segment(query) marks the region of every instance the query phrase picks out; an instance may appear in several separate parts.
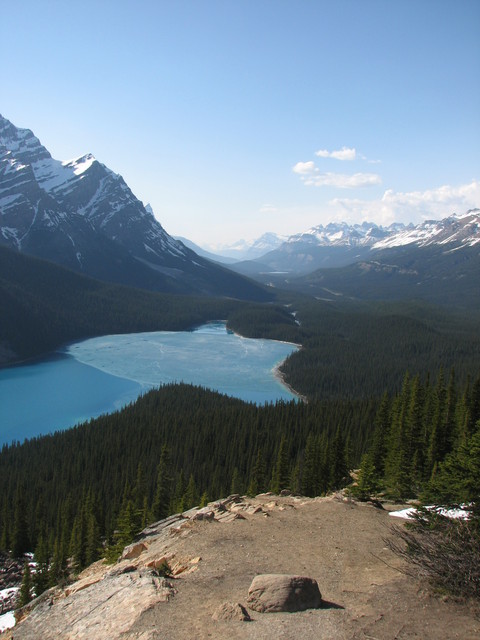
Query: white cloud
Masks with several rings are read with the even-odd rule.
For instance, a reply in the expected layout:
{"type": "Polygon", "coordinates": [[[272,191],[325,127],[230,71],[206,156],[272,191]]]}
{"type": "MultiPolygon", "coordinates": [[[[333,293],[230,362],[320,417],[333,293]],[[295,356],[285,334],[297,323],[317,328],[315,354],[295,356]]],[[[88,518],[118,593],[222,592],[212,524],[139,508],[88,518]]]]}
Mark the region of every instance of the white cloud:
{"type": "Polygon", "coordinates": [[[319,150],[314,154],[323,158],[332,158],[343,161],[351,161],[356,159],[356,152],[355,148],[348,148],[344,146],[339,150],[330,151],[326,150],[319,150]]]}
{"type": "Polygon", "coordinates": [[[259,213],[275,213],[278,211],[277,207],[271,204],[263,204],[259,210],[259,213]]]}
{"type": "Polygon", "coordinates": [[[440,219],[454,213],[463,213],[480,205],[480,180],[472,180],[471,182],[460,186],[444,185],[436,188],[423,191],[397,192],[392,189],[386,190],[381,198],[374,200],[368,200],[341,198],[335,198],[329,202],[336,218],[359,221],[364,220],[372,221],[378,224],[387,225],[393,222],[416,223],[426,219],[440,219]]]}
{"type": "Polygon", "coordinates": [[[303,175],[312,173],[316,171],[315,165],[313,161],[308,161],[306,162],[298,162],[294,165],[293,170],[293,172],[299,174],[303,175]]]}
{"type": "Polygon", "coordinates": [[[306,186],[314,186],[321,187],[326,186],[347,189],[371,186],[378,185],[382,182],[381,178],[378,174],[366,173],[356,173],[351,175],[327,172],[329,173],[315,174],[307,176],[302,176],[302,180],[306,186]]]}

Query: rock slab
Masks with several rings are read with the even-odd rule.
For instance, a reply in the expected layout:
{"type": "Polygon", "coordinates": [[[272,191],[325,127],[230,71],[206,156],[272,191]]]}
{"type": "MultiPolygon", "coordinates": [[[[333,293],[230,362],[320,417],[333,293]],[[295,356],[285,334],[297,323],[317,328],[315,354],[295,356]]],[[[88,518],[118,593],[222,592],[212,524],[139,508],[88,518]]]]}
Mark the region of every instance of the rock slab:
{"type": "Polygon", "coordinates": [[[251,609],[261,613],[278,612],[290,612],[303,611],[307,609],[317,608],[321,607],[321,594],[316,580],[304,576],[277,574],[262,574],[254,577],[248,592],[247,604],[251,609]]]}

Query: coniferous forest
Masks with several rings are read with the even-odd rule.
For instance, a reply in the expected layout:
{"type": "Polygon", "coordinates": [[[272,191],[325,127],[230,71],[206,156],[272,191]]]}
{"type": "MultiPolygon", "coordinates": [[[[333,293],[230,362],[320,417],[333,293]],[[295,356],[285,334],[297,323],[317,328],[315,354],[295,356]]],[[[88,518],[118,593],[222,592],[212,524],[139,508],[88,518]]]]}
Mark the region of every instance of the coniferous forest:
{"type": "Polygon", "coordinates": [[[26,551],[34,551],[39,568],[34,577],[36,594],[102,556],[112,559],[147,523],[231,493],[256,493],[286,489],[312,497],[352,484],[352,470],[360,468],[353,491],[362,499],[377,493],[399,501],[414,497],[445,502],[477,501],[480,490],[480,341],[477,316],[472,312],[450,312],[420,303],[331,303],[283,292],[266,304],[151,294],[93,282],[67,273],[56,297],[52,295],[56,274],[39,266],[32,286],[31,273],[15,267],[24,280],[3,289],[2,299],[30,305],[30,325],[9,321],[11,343],[22,356],[34,355],[63,341],[99,332],[190,328],[209,319],[226,318],[229,327],[243,335],[292,341],[302,346],[283,363],[282,375],[304,400],[257,406],[189,385],[170,385],[151,391],[121,411],[62,432],[4,446],[0,454],[0,549],[19,557],[26,551]],[[25,339],[36,322],[45,331],[34,349],[25,339]]]}

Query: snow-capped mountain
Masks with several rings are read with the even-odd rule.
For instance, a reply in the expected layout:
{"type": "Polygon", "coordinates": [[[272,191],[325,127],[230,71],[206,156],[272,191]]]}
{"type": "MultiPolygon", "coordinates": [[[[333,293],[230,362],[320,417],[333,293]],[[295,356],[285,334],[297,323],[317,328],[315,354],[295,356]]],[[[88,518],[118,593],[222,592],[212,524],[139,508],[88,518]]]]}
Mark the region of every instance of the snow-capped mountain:
{"type": "Polygon", "coordinates": [[[357,247],[365,246],[370,247],[379,241],[405,229],[404,225],[396,223],[386,228],[369,222],[365,222],[361,224],[350,225],[344,222],[336,223],[332,222],[325,226],[321,225],[316,226],[304,232],[290,236],[287,241],[289,243],[304,242],[318,246],[334,246],[357,247]]]}
{"type": "Polygon", "coordinates": [[[56,161],[30,130],[18,128],[0,115],[0,242],[27,253],[50,260],[98,278],[157,290],[215,294],[244,297],[262,297],[257,287],[234,274],[200,257],[169,235],[155,218],[150,207],[146,208],[134,195],[122,177],[99,162],[90,154],[65,162],[56,161]]]}
{"type": "Polygon", "coordinates": [[[310,273],[320,268],[341,267],[371,258],[372,253],[403,246],[424,247],[432,245],[443,245],[451,250],[480,243],[480,209],[474,209],[462,215],[453,215],[439,221],[427,221],[417,225],[397,223],[384,227],[368,222],[351,225],[344,222],[315,226],[304,232],[292,235],[276,249],[250,262],[233,265],[238,271],[252,276],[271,273],[283,273],[297,275],[310,273]]]}
{"type": "Polygon", "coordinates": [[[351,226],[344,224],[332,224],[325,227],[320,226],[292,237],[277,250],[264,256],[260,260],[234,266],[263,282],[305,293],[326,300],[426,300],[432,303],[460,308],[480,309],[480,209],[473,209],[464,214],[450,216],[442,220],[424,222],[415,226],[393,225],[387,229],[368,224],[351,226]]]}
{"type": "Polygon", "coordinates": [[[423,247],[436,244],[441,245],[450,245],[451,249],[463,246],[473,246],[480,243],[480,209],[473,209],[462,215],[455,214],[440,221],[430,220],[415,226],[411,225],[407,228],[384,238],[372,245],[372,249],[377,250],[409,245],[415,244],[416,246],[423,247]]]}
{"type": "Polygon", "coordinates": [[[249,240],[241,239],[233,243],[216,245],[209,245],[205,247],[206,251],[211,255],[215,255],[217,259],[226,258],[236,261],[245,260],[253,260],[260,257],[269,252],[279,247],[284,242],[288,240],[288,236],[282,236],[273,232],[266,232],[261,236],[253,240],[249,240]]]}

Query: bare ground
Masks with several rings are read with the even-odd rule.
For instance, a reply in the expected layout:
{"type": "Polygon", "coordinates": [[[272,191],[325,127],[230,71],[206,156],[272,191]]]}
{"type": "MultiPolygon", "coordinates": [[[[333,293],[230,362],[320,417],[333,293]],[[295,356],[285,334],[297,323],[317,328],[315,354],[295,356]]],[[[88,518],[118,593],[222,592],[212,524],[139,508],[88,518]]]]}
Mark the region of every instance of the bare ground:
{"type": "Polygon", "coordinates": [[[15,628],[11,637],[19,640],[29,638],[120,638],[124,640],[264,639],[341,640],[404,640],[408,639],[437,640],[471,640],[480,638],[480,620],[475,605],[431,594],[425,586],[401,572],[403,564],[386,546],[384,540],[391,535],[392,518],[385,511],[366,504],[343,500],[338,497],[311,499],[271,496],[260,496],[247,502],[251,512],[253,504],[261,506],[259,513],[241,512],[245,517],[228,522],[206,521],[188,521],[166,542],[149,538],[148,548],[134,563],[138,570],[150,559],[168,551],[175,554],[175,559],[195,569],[180,574],[171,581],[177,593],[167,601],[159,601],[131,614],[131,624],[125,632],[104,634],[101,620],[90,626],[85,622],[85,636],[79,628],[55,635],[40,630],[69,627],[52,617],[61,604],[67,617],[75,608],[75,601],[67,608],[70,596],[50,605],[51,622],[30,616],[15,628]],[[224,601],[246,604],[248,588],[254,576],[261,573],[284,573],[310,576],[318,581],[324,604],[321,609],[295,613],[260,613],[249,611],[253,621],[212,621],[212,614],[224,601]]]}

